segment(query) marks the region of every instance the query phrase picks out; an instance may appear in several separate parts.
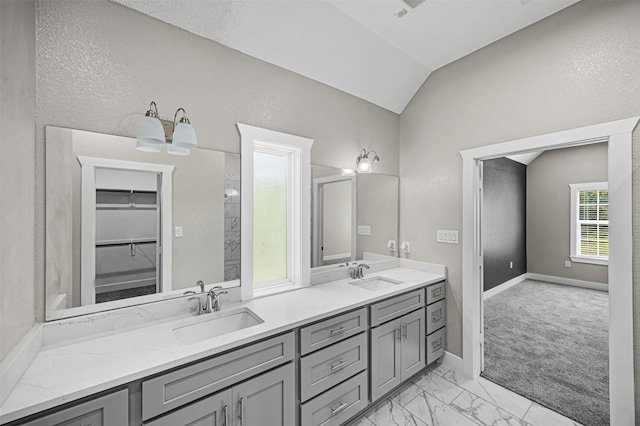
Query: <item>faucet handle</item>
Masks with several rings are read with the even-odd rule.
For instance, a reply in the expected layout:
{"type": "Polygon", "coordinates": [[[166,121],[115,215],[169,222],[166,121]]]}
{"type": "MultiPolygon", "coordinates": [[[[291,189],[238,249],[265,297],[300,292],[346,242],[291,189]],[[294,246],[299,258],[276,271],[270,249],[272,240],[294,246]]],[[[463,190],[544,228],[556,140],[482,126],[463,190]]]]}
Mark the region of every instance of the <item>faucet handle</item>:
{"type": "MultiPolygon", "coordinates": [[[[197,293],[194,291],[186,291],[182,294],[184,295],[188,295],[195,294],[197,293]]],[[[190,298],[189,300],[191,300],[190,298]]]]}

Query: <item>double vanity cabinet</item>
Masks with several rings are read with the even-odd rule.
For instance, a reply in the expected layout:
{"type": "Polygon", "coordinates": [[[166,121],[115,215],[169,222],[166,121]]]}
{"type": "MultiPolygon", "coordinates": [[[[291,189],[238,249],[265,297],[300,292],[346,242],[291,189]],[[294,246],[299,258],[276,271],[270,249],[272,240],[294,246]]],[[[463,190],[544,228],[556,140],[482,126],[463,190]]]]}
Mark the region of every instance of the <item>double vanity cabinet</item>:
{"type": "Polygon", "coordinates": [[[33,426],[125,426],[129,424],[152,426],[335,426],[344,424],[444,355],[445,343],[445,282],[440,281],[361,306],[349,311],[301,325],[272,337],[136,381],[64,409],[22,424],[33,426]]]}

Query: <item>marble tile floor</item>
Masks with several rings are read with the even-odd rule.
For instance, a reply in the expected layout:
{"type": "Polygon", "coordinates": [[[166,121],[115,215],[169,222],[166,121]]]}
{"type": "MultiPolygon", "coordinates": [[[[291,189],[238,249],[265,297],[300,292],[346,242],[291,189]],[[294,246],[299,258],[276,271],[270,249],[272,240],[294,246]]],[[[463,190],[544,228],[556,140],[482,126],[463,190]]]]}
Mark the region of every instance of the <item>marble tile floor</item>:
{"type": "Polygon", "coordinates": [[[349,426],[476,426],[480,425],[503,426],[581,426],[575,422],[485,379],[471,380],[444,366],[440,366],[413,380],[407,386],[370,410],[358,419],[350,423],[349,426]]]}

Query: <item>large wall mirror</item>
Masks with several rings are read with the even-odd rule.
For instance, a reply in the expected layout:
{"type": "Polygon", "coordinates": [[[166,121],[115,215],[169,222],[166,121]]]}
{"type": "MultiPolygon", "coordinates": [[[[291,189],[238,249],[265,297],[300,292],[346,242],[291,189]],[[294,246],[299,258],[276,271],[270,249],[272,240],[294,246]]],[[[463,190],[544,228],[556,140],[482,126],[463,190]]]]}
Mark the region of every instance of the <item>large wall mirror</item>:
{"type": "Polygon", "coordinates": [[[50,320],[180,296],[200,280],[207,284],[219,283],[226,287],[240,286],[240,155],[204,149],[192,149],[189,156],[171,155],[165,152],[151,153],[136,150],[136,139],[48,126],[46,133],[46,319],[50,320]]]}
{"type": "Polygon", "coordinates": [[[344,173],[342,169],[314,164],[312,168],[312,267],[316,268],[331,265],[335,266],[351,261],[362,260],[364,252],[393,256],[397,256],[397,251],[391,251],[388,247],[389,240],[395,240],[397,245],[398,232],[399,180],[397,176],[373,173],[350,175],[344,173]]]}

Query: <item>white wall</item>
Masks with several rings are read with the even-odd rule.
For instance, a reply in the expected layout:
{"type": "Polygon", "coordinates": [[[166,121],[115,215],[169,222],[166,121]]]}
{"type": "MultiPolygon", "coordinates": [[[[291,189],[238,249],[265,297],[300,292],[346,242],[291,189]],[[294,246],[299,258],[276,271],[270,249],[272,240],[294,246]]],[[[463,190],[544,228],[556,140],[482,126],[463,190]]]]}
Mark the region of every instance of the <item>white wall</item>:
{"type": "Polygon", "coordinates": [[[608,284],[608,266],[573,262],[571,268],[566,268],[564,262],[569,260],[570,242],[570,183],[604,182],[608,181],[607,152],[607,143],[600,143],[591,145],[546,151],[527,166],[527,210],[526,214],[527,232],[527,272],[579,280],[608,284]]]}
{"type": "Polygon", "coordinates": [[[157,101],[161,118],[172,118],[176,108],[184,107],[196,131],[201,147],[239,153],[239,137],[235,123],[240,122],[313,138],[312,162],[353,169],[356,156],[362,148],[376,149],[383,161],[375,165],[383,173],[398,174],[398,115],[342,92],[186,32],[105,0],[37,0],[37,62],[36,169],[37,179],[35,233],[38,255],[36,259],[36,311],[39,319],[43,319],[44,257],[41,250],[44,245],[44,125],[52,125],[132,137],[151,100],[157,101]]]}
{"type": "MultiPolygon", "coordinates": [[[[436,229],[461,229],[461,165],[460,150],[640,115],[640,30],[640,2],[601,2],[583,1],[434,72],[426,81],[401,116],[400,157],[400,183],[401,238],[412,242],[411,258],[446,264],[449,272],[447,306],[447,351],[462,357],[462,318],[461,245],[436,244],[436,229]]],[[[640,227],[635,232],[640,242],[640,227]]]]}
{"type": "Polygon", "coordinates": [[[34,161],[35,119],[35,34],[34,30],[35,14],[35,1],[1,0],[0,5],[0,112],[0,347],[0,360],[4,359],[6,355],[34,323],[34,240],[35,176],[34,161]]]}

